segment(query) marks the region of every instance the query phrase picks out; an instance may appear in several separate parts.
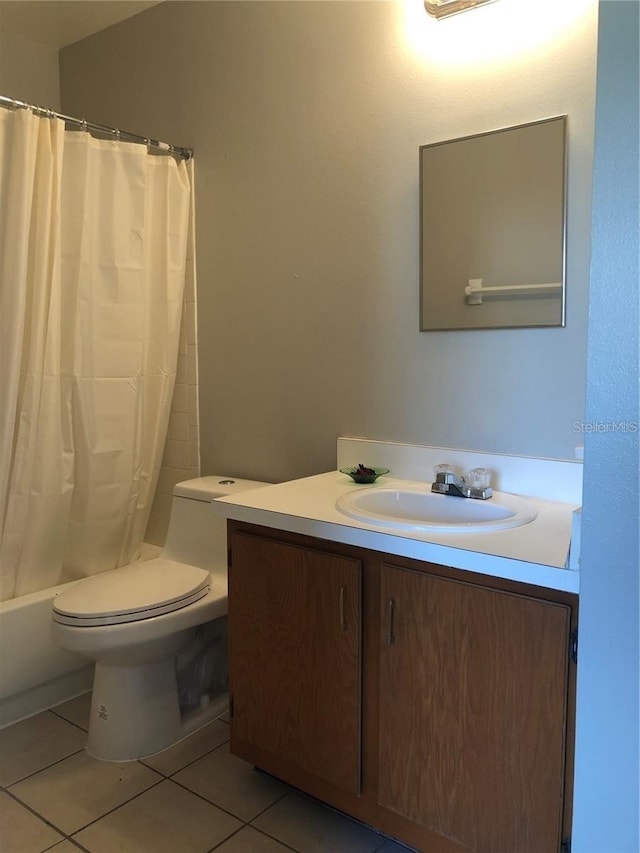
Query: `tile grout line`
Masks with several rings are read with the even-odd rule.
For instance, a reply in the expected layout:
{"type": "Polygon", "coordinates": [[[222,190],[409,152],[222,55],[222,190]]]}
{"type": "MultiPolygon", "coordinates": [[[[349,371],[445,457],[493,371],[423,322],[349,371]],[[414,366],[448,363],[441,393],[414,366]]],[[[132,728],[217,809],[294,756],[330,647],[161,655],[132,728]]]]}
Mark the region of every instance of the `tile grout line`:
{"type": "MultiPolygon", "coordinates": [[[[149,769],[153,770],[164,775],[166,779],[172,779],[174,775],[179,773],[191,766],[202,758],[216,751],[229,742],[228,739],[210,749],[193,759],[183,766],[175,770],[168,774],[164,774],[163,772],[158,770],[149,764],[145,764],[145,759],[137,759],[138,763],[142,764],[149,769]]],[[[155,757],[153,756],[146,756],[147,759],[155,757]]],[[[156,753],[153,755],[159,755],[163,752],[156,753]]]]}
{"type": "MultiPolygon", "coordinates": [[[[173,777],[194,764],[204,757],[212,754],[228,744],[229,739],[191,761],[171,774],[164,776],[165,780],[174,782],[179,787],[244,824],[212,848],[209,853],[218,849],[231,838],[247,827],[269,838],[294,853],[306,853],[301,851],[261,828],[257,827],[252,823],[292,793],[296,793],[344,818],[354,824],[377,834],[381,841],[370,853],[377,853],[391,838],[375,828],[344,813],[291,786],[274,776],[254,766],[253,770],[286,785],[289,789],[247,821],[210,799],[185,785],[173,777]]],[[[407,848],[407,853],[412,853],[412,848],[407,848]]]]}
{"type": "MultiPolygon", "coordinates": [[[[47,709],[47,711],[53,714],[58,718],[81,730],[88,735],[88,729],[89,719],[87,719],[87,725],[86,727],[80,723],[78,723],[64,716],[58,709],[65,705],[87,696],[91,696],[93,690],[90,690],[59,704],[47,709]]],[[[90,708],[88,711],[88,717],[90,717],[90,708]]]]}
{"type": "MultiPolygon", "coordinates": [[[[87,823],[71,831],[67,832],[30,806],[9,789],[14,786],[28,780],[78,754],[86,751],[86,746],[48,764],[31,773],[12,782],[7,786],[0,786],[0,790],[4,791],[16,802],[34,816],[59,834],[61,838],[57,840],[53,846],[60,843],[64,840],[70,841],[80,849],[86,850],[74,836],[96,823],[103,818],[165,781],[172,781],[187,792],[196,796],[237,820],[243,820],[213,803],[171,778],[173,774],[179,773],[201,758],[217,750],[230,741],[226,741],[199,756],[181,768],[168,775],[146,764],[140,759],[135,760],[135,763],[154,773],[159,777],[153,784],[87,823]]],[[[88,734],[87,730],[56,713],[51,709],[47,709],[57,718],[88,734]]]]}
{"type": "MultiPolygon", "coordinates": [[[[85,853],[92,853],[75,836],[157,787],[164,781],[172,782],[189,794],[217,809],[224,814],[240,822],[240,826],[226,837],[209,849],[208,853],[218,850],[233,837],[248,827],[265,838],[272,840],[286,850],[295,853],[306,853],[260,827],[255,826],[254,822],[293,793],[303,796],[353,823],[377,834],[381,842],[372,849],[371,853],[379,853],[388,842],[399,844],[406,853],[417,853],[414,849],[406,846],[376,829],[279,780],[288,789],[248,820],[240,817],[214,801],[178,781],[175,777],[198,762],[230,744],[228,736],[224,741],[198,755],[182,766],[170,772],[166,773],[146,763],[144,759],[137,759],[132,762],[155,774],[157,778],[152,784],[92,820],[70,832],[66,832],[21,799],[10,789],[65,761],[86,751],[86,747],[76,750],[13,782],[8,786],[0,786],[12,799],[38,820],[61,836],[56,842],[45,849],[47,853],[66,840],[85,853]]],[[[88,735],[87,729],[58,713],[53,709],[48,709],[55,717],[88,735]]],[[[218,716],[214,721],[222,723],[230,730],[230,723],[218,716]]],[[[254,772],[277,779],[259,768],[253,767],[254,772]]]]}
{"type": "Polygon", "coordinates": [[[64,756],[24,776],[3,787],[6,792],[10,792],[10,788],[32,778],[40,773],[45,771],[66,760],[84,751],[85,747],[75,750],[64,756]]]}
{"type": "MultiPolygon", "coordinates": [[[[91,853],[91,851],[86,848],[77,841],[70,836],[65,836],[63,840],[72,844],[76,848],[84,853],[91,853]]],[[[55,851],[56,846],[62,843],[62,841],[58,841],[53,845],[47,848],[40,853],[49,853],[49,851],[55,851]]]]}
{"type": "Polygon", "coordinates": [[[85,824],[69,832],[67,832],[59,826],[53,823],[27,803],[20,800],[17,796],[7,789],[4,792],[8,794],[17,802],[36,817],[56,831],[63,837],[54,843],[59,844],[63,840],[67,840],[71,841],[82,849],[86,849],[73,837],[77,834],[128,803],[167,780],[162,774],[156,773],[161,777],[147,788],[137,793],[85,824]]]}
{"type": "Polygon", "coordinates": [[[229,835],[216,844],[212,847],[207,850],[207,853],[212,853],[239,833],[246,828],[247,824],[243,824],[243,825],[235,830],[229,835]]]}
{"type": "Polygon", "coordinates": [[[67,834],[59,827],[43,816],[27,803],[22,801],[8,789],[4,789],[4,793],[11,797],[12,799],[35,817],[62,836],[62,838],[58,839],[54,844],[59,844],[62,840],[67,838],[67,834]]]}
{"type": "Polygon", "coordinates": [[[168,778],[165,780],[171,782],[190,794],[191,794],[210,805],[218,809],[227,815],[234,818],[236,820],[241,821],[244,825],[248,825],[247,821],[225,808],[208,799],[203,795],[189,788],[185,785],[172,778],[168,778]]]}
{"type": "Polygon", "coordinates": [[[80,844],[80,842],[75,840],[74,836],[103,819],[105,817],[109,815],[161,784],[161,783],[167,779],[159,774],[160,778],[151,785],[143,790],[132,796],[85,824],[72,831],[72,832],[65,835],[68,839],[72,840],[76,843],[80,844]]]}
{"type": "Polygon", "coordinates": [[[239,828],[233,833],[211,849],[206,853],[213,853],[213,851],[220,849],[223,845],[233,837],[238,834],[244,829],[249,828],[261,835],[274,841],[287,850],[289,850],[293,853],[305,853],[287,843],[268,833],[251,825],[251,823],[246,823],[241,827],[239,828]]]}
{"type": "MultiPolygon", "coordinates": [[[[280,796],[272,803],[257,814],[248,822],[254,829],[259,829],[253,826],[253,822],[263,815],[273,807],[279,803],[292,793],[298,793],[298,789],[288,786],[289,790],[285,792],[280,796]]],[[[262,830],[265,834],[269,834],[262,830]]],[[[254,767],[254,770],[258,769],[254,767]]],[[[275,779],[277,777],[271,777],[275,779]]]]}
{"type": "Polygon", "coordinates": [[[58,713],[53,709],[48,709],[56,718],[62,721],[67,723],[75,728],[79,729],[81,731],[86,735],[88,735],[88,729],[86,729],[82,726],[74,721],[70,720],[58,713]]]}
{"type": "MultiPolygon", "coordinates": [[[[252,819],[249,825],[254,829],[266,835],[281,844],[288,845],[275,836],[272,836],[263,829],[253,825],[253,821],[257,820],[261,816],[291,793],[294,793],[354,824],[377,835],[380,840],[380,844],[373,849],[370,853],[378,853],[388,841],[398,844],[409,853],[420,853],[420,852],[396,840],[375,827],[355,818],[333,806],[318,799],[300,789],[289,786],[290,790],[284,794],[252,819]]],[[[296,851],[296,853],[304,853],[304,851],[296,851]]]]}

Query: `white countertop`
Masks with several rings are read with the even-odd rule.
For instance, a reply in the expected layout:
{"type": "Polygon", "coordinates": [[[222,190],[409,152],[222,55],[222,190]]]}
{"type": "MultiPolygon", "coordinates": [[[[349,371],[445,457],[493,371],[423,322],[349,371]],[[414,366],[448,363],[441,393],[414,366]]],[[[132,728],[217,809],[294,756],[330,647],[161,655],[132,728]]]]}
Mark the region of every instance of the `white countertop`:
{"type": "MultiPolygon", "coordinates": [[[[571,536],[572,513],[577,505],[522,495],[538,512],[534,521],[516,528],[482,533],[444,533],[404,531],[387,532],[382,528],[352,519],[335,508],[335,501],[342,495],[355,489],[372,489],[378,486],[395,486],[415,481],[401,480],[390,476],[380,477],[373,486],[356,486],[348,476],[337,472],[331,472],[273,485],[212,501],[212,510],[217,515],[240,521],[362,547],[385,553],[412,558],[460,569],[574,593],[579,591],[579,573],[565,568],[571,536]]],[[[425,491],[431,484],[424,483],[425,491]]]]}

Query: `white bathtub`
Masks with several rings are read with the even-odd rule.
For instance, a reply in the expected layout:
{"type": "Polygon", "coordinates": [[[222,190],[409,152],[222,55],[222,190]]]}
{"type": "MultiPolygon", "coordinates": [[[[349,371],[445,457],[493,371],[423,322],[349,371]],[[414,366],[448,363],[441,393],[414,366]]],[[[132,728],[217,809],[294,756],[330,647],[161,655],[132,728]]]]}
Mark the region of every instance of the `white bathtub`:
{"type": "Polygon", "coordinates": [[[93,663],[88,663],[86,659],[58,648],[51,642],[49,634],[53,598],[71,584],[64,584],[0,603],[0,728],[85,692],[91,688],[93,677],[93,663]]]}
{"type": "MultiPolygon", "coordinates": [[[[86,659],[55,646],[50,639],[51,610],[53,598],[72,584],[64,584],[0,603],[0,728],[39,712],[90,690],[92,685],[94,664],[86,659]]],[[[144,543],[141,559],[151,559],[162,549],[144,543]]]]}

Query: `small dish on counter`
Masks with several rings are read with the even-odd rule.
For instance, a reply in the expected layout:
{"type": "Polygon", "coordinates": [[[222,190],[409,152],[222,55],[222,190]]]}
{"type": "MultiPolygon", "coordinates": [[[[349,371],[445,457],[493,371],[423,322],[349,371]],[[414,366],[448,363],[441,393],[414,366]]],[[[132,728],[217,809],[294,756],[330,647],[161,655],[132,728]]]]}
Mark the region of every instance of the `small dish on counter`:
{"type": "Polygon", "coordinates": [[[389,473],[389,469],[382,467],[367,467],[360,464],[357,466],[347,467],[339,469],[341,473],[345,474],[351,477],[353,481],[359,484],[372,484],[378,477],[389,473]]]}

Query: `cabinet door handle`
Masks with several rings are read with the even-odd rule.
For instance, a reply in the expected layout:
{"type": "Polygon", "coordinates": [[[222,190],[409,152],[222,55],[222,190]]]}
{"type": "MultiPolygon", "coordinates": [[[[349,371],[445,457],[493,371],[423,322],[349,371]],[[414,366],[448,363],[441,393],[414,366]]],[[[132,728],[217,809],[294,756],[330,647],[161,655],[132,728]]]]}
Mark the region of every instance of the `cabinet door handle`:
{"type": "Polygon", "coordinates": [[[394,632],[394,623],[395,601],[394,599],[389,599],[388,604],[388,645],[391,646],[395,644],[396,638],[394,632]]]}
{"type": "Polygon", "coordinates": [[[339,600],[339,614],[340,626],[342,631],[347,631],[347,626],[345,614],[345,604],[346,586],[342,586],[340,589],[339,600]]]}

